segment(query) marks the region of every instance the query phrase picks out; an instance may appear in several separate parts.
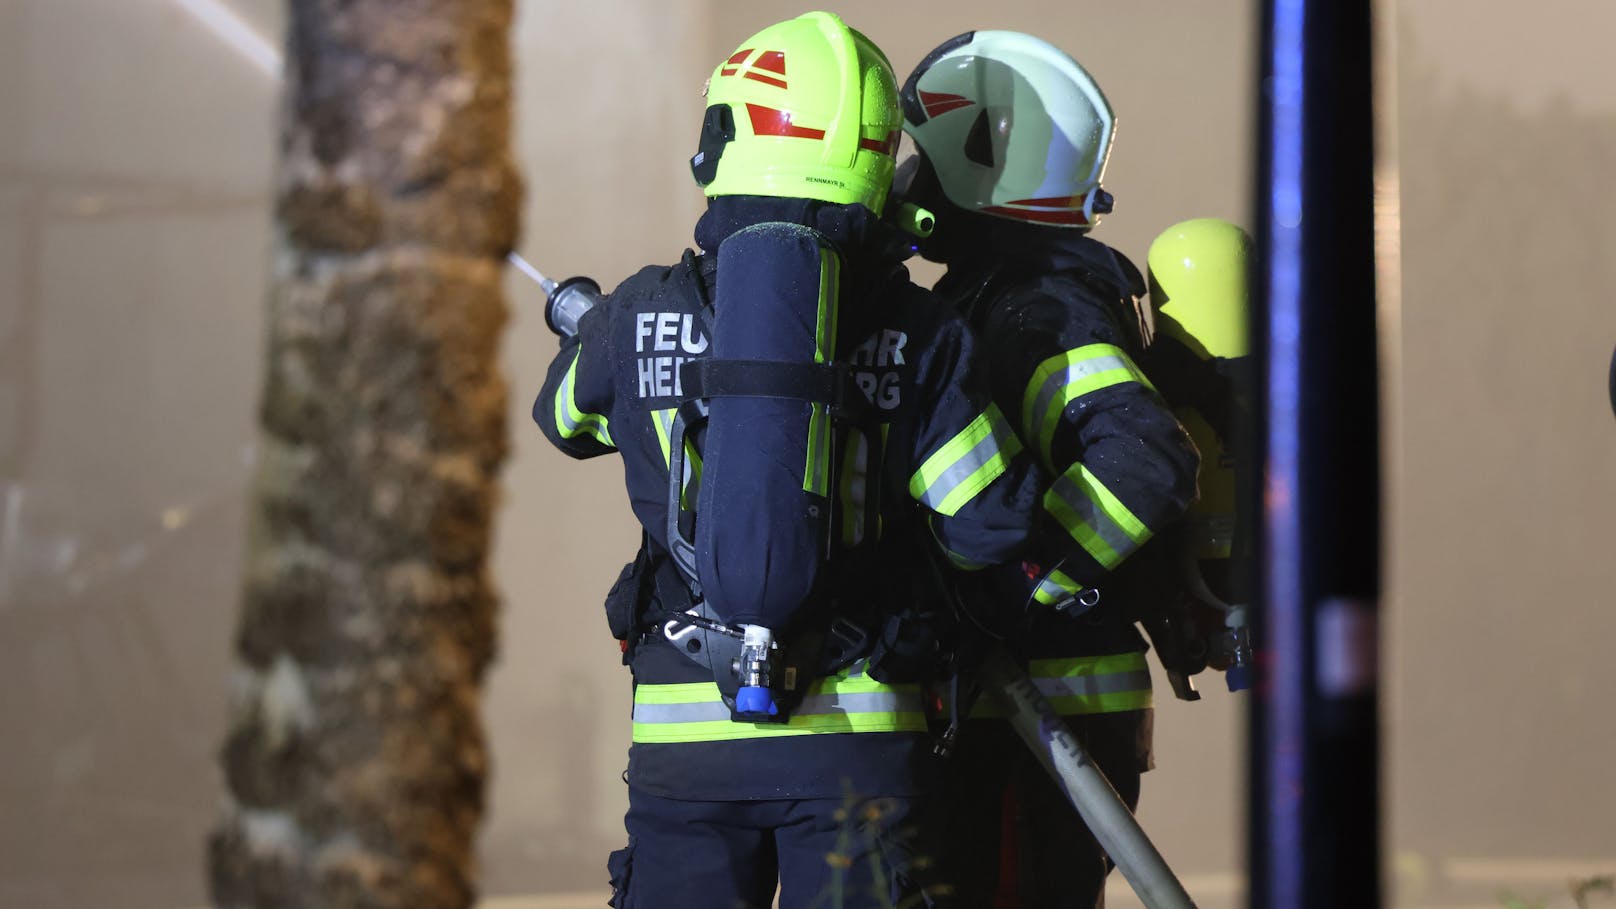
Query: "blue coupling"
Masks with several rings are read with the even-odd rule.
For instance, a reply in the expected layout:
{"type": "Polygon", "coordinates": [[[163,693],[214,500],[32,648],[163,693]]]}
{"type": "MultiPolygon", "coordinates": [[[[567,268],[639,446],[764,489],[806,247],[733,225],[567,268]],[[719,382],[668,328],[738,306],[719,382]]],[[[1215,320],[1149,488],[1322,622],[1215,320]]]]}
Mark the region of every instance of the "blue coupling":
{"type": "Polygon", "coordinates": [[[744,686],[737,690],[735,712],[738,716],[765,720],[778,714],[778,707],[769,688],[757,686],[744,686]]]}

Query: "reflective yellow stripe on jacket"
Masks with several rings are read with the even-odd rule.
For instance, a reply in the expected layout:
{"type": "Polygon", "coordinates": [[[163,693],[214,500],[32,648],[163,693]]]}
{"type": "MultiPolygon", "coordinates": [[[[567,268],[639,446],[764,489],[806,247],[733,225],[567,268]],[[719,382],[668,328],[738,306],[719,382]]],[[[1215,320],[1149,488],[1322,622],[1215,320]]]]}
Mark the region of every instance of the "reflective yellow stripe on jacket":
{"type": "MultiPolygon", "coordinates": [[[[688,436],[684,446],[685,456],[681,492],[681,505],[690,509],[698,498],[703,462],[700,454],[696,449],[688,436]]],[[[671,440],[672,426],[676,412],[675,408],[669,408],[649,411],[664,460],[664,466],[671,467],[671,440]]]]}
{"type": "Polygon", "coordinates": [[[635,688],[632,739],[635,743],[703,742],[830,733],[881,732],[924,732],[927,728],[922,696],[919,685],[885,685],[866,677],[859,666],[816,681],[785,724],[754,724],[733,722],[714,682],[667,684],[640,684],[635,688]]]}
{"type": "Polygon", "coordinates": [[[1024,391],[1021,425],[1023,436],[1039,453],[1045,466],[1052,469],[1052,442],[1062,414],[1070,403],[1088,394],[1119,384],[1134,382],[1151,385],[1124,350],[1114,345],[1097,343],[1066,351],[1045,360],[1036,367],[1024,391]]]}
{"type": "Polygon", "coordinates": [[[1042,606],[1053,606],[1079,594],[1086,588],[1060,570],[1056,569],[1050,571],[1047,576],[1040,580],[1034,591],[1034,600],[1042,606]]]}
{"type": "MultiPolygon", "coordinates": [[[[1056,712],[1063,716],[1123,712],[1151,707],[1153,703],[1150,677],[1143,651],[1105,656],[1031,660],[1028,664],[1028,673],[1039,692],[1050,701],[1056,712]]],[[[974,718],[997,718],[1005,715],[993,698],[985,693],[977,702],[970,715],[974,718]]]]}
{"type": "Polygon", "coordinates": [[[930,456],[912,476],[908,487],[912,497],[936,513],[950,517],[1006,471],[1011,460],[1021,449],[1021,444],[997,406],[990,404],[984,412],[930,456]]]}
{"type": "Polygon", "coordinates": [[[573,360],[555,394],[555,420],[558,431],[563,438],[573,438],[586,434],[609,447],[616,447],[609,432],[609,420],[605,415],[590,413],[581,410],[575,400],[574,391],[579,355],[576,351],[573,360]]]}
{"type": "Polygon", "coordinates": [[[1044,508],[1084,551],[1107,570],[1114,568],[1151,538],[1152,532],[1084,465],[1078,462],[1052,484],[1042,500],[1044,508]]]}

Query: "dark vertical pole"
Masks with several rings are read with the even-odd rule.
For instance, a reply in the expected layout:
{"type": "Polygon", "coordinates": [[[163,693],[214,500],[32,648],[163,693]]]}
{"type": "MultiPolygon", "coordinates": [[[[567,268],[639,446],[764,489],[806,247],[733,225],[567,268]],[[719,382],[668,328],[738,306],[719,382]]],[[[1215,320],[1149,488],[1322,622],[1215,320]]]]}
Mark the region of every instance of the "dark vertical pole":
{"type": "Polygon", "coordinates": [[[1614,413],[1616,411],[1616,352],[1613,352],[1609,377],[1609,395],[1614,413]]]}
{"type": "Polygon", "coordinates": [[[1252,722],[1251,905],[1260,909],[1371,909],[1380,905],[1378,748],[1376,656],[1379,579],[1379,451],[1373,233],[1372,46],[1368,0],[1265,0],[1257,240],[1268,278],[1260,284],[1257,328],[1266,394],[1261,427],[1266,447],[1261,506],[1265,516],[1259,621],[1262,673],[1252,722]]]}

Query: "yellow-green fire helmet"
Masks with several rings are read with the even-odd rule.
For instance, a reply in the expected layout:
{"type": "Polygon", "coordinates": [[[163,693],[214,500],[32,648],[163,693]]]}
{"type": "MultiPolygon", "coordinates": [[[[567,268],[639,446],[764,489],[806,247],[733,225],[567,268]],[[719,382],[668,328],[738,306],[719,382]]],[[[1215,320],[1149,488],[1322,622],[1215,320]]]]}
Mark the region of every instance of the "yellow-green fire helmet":
{"type": "Polygon", "coordinates": [[[708,196],[751,195],[815,199],[838,204],[859,203],[880,214],[891,186],[902,119],[898,104],[896,80],[886,56],[871,41],[829,12],[813,12],[767,27],[747,40],[715,69],[709,82],[700,147],[691,162],[693,174],[708,196]]]}
{"type": "MultiPolygon", "coordinates": [[[[1173,338],[1203,360],[1244,358],[1249,352],[1247,325],[1253,244],[1246,232],[1230,222],[1212,218],[1183,221],[1168,228],[1153,241],[1148,254],[1149,288],[1157,333],[1173,338]]],[[[1225,559],[1232,555],[1237,509],[1237,471],[1229,439],[1221,438],[1203,413],[1185,404],[1173,409],[1201,454],[1197,498],[1187,514],[1191,546],[1199,559],[1225,559]]],[[[1250,392],[1237,386],[1233,393],[1243,395],[1250,392]]]]}
{"type": "Polygon", "coordinates": [[[1150,297],[1157,315],[1157,330],[1174,337],[1202,357],[1238,358],[1248,354],[1247,315],[1249,304],[1249,275],[1253,246],[1252,238],[1240,227],[1218,218],[1200,218],[1177,223],[1160,234],[1152,243],[1148,255],[1150,297]]]}

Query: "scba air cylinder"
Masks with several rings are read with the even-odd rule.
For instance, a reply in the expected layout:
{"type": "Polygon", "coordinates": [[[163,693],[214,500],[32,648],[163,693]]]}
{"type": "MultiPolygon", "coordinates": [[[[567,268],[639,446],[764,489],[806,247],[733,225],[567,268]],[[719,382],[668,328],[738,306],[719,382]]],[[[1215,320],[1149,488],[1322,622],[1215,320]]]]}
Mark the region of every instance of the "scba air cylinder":
{"type": "MultiPolygon", "coordinates": [[[[710,397],[696,520],[697,575],[709,606],[730,625],[760,625],[788,635],[817,586],[825,554],[828,527],[832,429],[826,404],[790,397],[737,395],[710,397]]],[[[827,363],[834,359],[840,260],[834,248],[815,230],[790,223],[765,223],[735,233],[719,246],[710,358],[718,362],[827,363]]]]}

